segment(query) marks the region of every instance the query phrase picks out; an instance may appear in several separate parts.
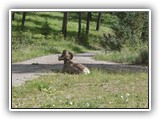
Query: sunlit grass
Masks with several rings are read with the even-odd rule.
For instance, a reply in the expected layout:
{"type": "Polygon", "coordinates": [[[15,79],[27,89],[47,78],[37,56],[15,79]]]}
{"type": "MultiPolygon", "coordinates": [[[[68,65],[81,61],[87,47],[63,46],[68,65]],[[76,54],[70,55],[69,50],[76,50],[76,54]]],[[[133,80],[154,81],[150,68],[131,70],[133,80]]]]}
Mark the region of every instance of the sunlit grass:
{"type": "Polygon", "coordinates": [[[12,108],[148,108],[148,74],[144,72],[138,72],[116,71],[117,72],[103,70],[91,69],[91,74],[87,75],[74,75],[58,73],[54,73],[51,75],[46,75],[34,80],[28,82],[20,86],[14,86],[12,89],[12,108]]]}
{"type": "Polygon", "coordinates": [[[21,48],[12,51],[12,63],[21,61],[26,60],[37,57],[50,54],[60,53],[65,49],[69,51],[72,51],[74,53],[84,52],[88,51],[88,49],[75,43],[75,42],[70,41],[66,41],[62,40],[63,41],[53,41],[55,42],[49,41],[48,43],[41,41],[42,42],[38,45],[33,45],[27,46],[27,47],[22,45],[21,48]]]}
{"type": "Polygon", "coordinates": [[[99,60],[108,61],[117,62],[124,63],[135,64],[139,64],[148,65],[148,55],[149,57],[148,53],[149,55],[148,51],[148,47],[146,47],[145,43],[144,45],[140,45],[142,46],[136,48],[134,47],[125,47],[121,49],[123,50],[119,51],[103,52],[101,52],[97,53],[94,57],[94,59],[99,60]]]}
{"type": "MultiPolygon", "coordinates": [[[[63,12],[27,12],[26,17],[25,26],[23,31],[22,33],[21,26],[22,15],[21,13],[17,13],[16,12],[14,21],[12,21],[12,62],[16,62],[29,59],[40,56],[50,54],[62,52],[63,49],[71,50],[73,52],[84,52],[88,50],[88,49],[93,50],[98,49],[100,48],[99,43],[100,37],[104,32],[107,33],[111,33],[112,31],[108,28],[102,24],[101,27],[100,31],[96,31],[96,22],[91,20],[90,25],[90,32],[88,36],[87,37],[85,33],[86,27],[86,14],[83,14],[82,24],[81,25],[82,29],[81,33],[81,37],[78,41],[77,35],[78,31],[78,14],[76,13],[69,13],[68,18],[67,33],[67,37],[65,40],[62,31],[63,12]],[[50,32],[48,35],[44,35],[43,33],[50,28],[50,32]],[[79,41],[84,41],[80,45],[79,41]],[[46,28],[46,24],[47,22],[48,26],[46,28]]],[[[96,18],[98,14],[94,13],[92,17],[95,19],[96,18]]]]}

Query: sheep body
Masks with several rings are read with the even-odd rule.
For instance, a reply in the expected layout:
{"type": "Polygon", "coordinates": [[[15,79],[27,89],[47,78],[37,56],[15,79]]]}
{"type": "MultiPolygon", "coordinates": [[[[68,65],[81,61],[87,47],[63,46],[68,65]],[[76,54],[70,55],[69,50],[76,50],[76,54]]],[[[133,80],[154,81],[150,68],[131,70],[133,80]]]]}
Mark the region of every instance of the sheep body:
{"type": "Polygon", "coordinates": [[[62,72],[66,73],[75,74],[83,73],[84,74],[89,74],[90,72],[90,70],[85,66],[81,64],[77,63],[74,63],[70,60],[73,58],[73,54],[72,53],[65,50],[64,50],[61,56],[57,58],[59,59],[57,60],[64,60],[64,63],[62,72]]]}

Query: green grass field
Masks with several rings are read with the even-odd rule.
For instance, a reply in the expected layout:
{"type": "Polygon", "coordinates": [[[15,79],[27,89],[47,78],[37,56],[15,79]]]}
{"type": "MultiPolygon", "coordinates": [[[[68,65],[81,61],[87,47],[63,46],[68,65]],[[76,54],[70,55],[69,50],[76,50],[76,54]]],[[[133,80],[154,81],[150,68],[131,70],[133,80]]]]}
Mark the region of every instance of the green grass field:
{"type": "Polygon", "coordinates": [[[87,75],[74,75],[58,73],[54,73],[51,75],[41,76],[40,78],[30,81],[23,85],[19,86],[14,86],[12,89],[12,108],[148,108],[148,74],[144,72],[138,72],[116,71],[111,71],[92,69],[91,74],[87,75]]]}
{"type": "MultiPolygon", "coordinates": [[[[99,32],[96,31],[96,22],[91,20],[90,25],[90,31],[89,36],[86,36],[85,34],[86,18],[85,20],[86,14],[83,14],[82,18],[82,29],[81,38],[79,39],[77,38],[78,26],[78,21],[77,14],[75,13],[70,13],[68,17],[68,20],[67,37],[65,40],[61,31],[62,28],[63,14],[62,12],[28,12],[26,16],[25,28],[22,33],[21,28],[21,24],[22,14],[18,13],[15,14],[15,19],[12,23],[12,62],[17,62],[49,54],[60,53],[65,49],[76,53],[90,51],[88,50],[93,50],[102,49],[99,45],[99,40],[101,36],[104,32],[106,33],[110,33],[113,31],[105,25],[104,27],[102,22],[101,27],[101,28],[99,32]],[[83,41],[83,45],[78,43],[81,39],[83,41]]],[[[94,13],[93,15],[93,19],[98,15],[98,13],[94,13]]],[[[110,16],[105,16],[108,17],[110,16]]]]}

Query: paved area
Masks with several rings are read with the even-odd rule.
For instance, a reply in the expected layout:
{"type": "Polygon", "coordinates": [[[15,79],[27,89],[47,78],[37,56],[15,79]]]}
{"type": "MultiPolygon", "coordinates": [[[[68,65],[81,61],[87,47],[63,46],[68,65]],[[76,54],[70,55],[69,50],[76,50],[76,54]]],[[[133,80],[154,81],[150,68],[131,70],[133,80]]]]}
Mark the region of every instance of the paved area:
{"type": "MultiPolygon", "coordinates": [[[[31,80],[45,74],[57,74],[53,72],[55,71],[59,71],[62,69],[63,65],[63,61],[58,61],[58,55],[61,55],[59,54],[54,54],[50,55],[44,56],[21,62],[15,63],[12,64],[12,85],[20,85],[24,83],[28,80],[31,80]]],[[[129,65],[125,64],[111,62],[101,61],[97,61],[93,59],[92,58],[95,53],[96,52],[90,52],[86,53],[82,53],[74,55],[74,58],[71,60],[76,63],[80,63],[85,65],[90,68],[94,68],[92,67],[105,69],[112,70],[120,70],[139,71],[148,71],[148,67],[144,66],[129,65]]]]}

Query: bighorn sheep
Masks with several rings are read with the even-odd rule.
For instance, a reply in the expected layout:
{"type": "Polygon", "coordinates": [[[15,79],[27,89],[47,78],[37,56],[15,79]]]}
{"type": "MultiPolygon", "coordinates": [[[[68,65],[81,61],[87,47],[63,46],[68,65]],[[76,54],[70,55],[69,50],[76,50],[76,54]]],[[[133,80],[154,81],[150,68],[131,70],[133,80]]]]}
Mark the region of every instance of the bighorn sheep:
{"type": "Polygon", "coordinates": [[[64,49],[62,55],[58,57],[59,62],[60,60],[64,60],[64,63],[62,72],[74,74],[78,74],[81,73],[85,74],[89,74],[90,72],[88,68],[81,64],[75,63],[74,63],[70,60],[73,58],[73,54],[72,53],[65,50],[64,49]]]}

